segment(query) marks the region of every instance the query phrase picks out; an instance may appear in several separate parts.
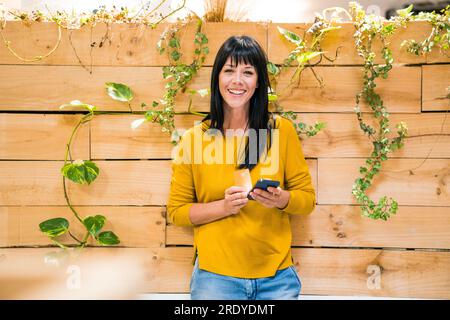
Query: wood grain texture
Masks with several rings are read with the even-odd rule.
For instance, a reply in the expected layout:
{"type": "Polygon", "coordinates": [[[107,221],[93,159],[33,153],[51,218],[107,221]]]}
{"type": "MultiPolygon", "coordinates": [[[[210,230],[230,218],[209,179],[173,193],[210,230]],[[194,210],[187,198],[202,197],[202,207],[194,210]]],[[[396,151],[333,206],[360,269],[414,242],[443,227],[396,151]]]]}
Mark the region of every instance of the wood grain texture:
{"type": "MultiPolygon", "coordinates": [[[[89,72],[93,66],[159,66],[168,65],[169,61],[165,54],[160,55],[156,48],[161,35],[170,24],[160,24],[154,29],[148,26],[132,24],[109,24],[100,23],[93,28],[89,24],[73,31],[63,30],[60,44],[53,54],[41,61],[30,63],[23,62],[12,55],[4,46],[0,46],[0,64],[38,64],[47,65],[84,66],[89,72]]],[[[13,48],[19,55],[25,58],[30,58],[48,53],[57,44],[58,34],[58,29],[55,23],[38,23],[34,22],[29,25],[25,25],[17,21],[9,21],[3,32],[13,48]]],[[[250,23],[246,22],[238,23],[204,23],[203,31],[209,39],[208,46],[210,50],[204,65],[212,65],[216,54],[222,43],[231,35],[245,34],[254,37],[266,51],[267,49],[267,33],[265,24],[250,23]]],[[[192,63],[194,47],[195,23],[181,29],[180,33],[181,51],[184,55],[181,60],[186,63],[192,63]]]]}
{"type": "Polygon", "coordinates": [[[450,73],[450,65],[424,65],[422,68],[423,75],[422,76],[422,111],[447,111],[448,114],[450,107],[450,99],[448,96],[450,93],[450,73]]]}
{"type": "MultiPolygon", "coordinates": [[[[295,266],[302,282],[302,294],[311,295],[333,295],[413,298],[449,299],[450,277],[448,271],[450,264],[450,252],[426,251],[343,249],[305,248],[292,250],[295,266]],[[379,287],[375,279],[374,269],[379,271],[379,287]]],[[[8,280],[9,284],[21,285],[23,293],[50,268],[55,277],[62,272],[66,276],[68,264],[76,264],[82,257],[93,263],[101,263],[104,259],[115,258],[135,261],[144,271],[141,290],[147,293],[188,293],[192,267],[193,248],[174,248],[135,249],[95,248],[85,250],[81,255],[68,257],[58,265],[46,266],[44,257],[58,249],[0,249],[0,255],[5,262],[0,265],[2,282],[8,280]],[[13,264],[16,268],[7,268],[13,264]]],[[[128,278],[132,282],[132,274],[124,275],[121,280],[128,278]]]]}
{"type": "MultiPolygon", "coordinates": [[[[78,115],[28,114],[6,114],[0,114],[0,159],[5,160],[64,160],[66,149],[66,145],[70,138],[72,132],[82,116],[78,115]]],[[[89,159],[89,124],[83,125],[79,128],[72,144],[71,151],[72,157],[76,159],[89,159]]]]}
{"type": "MultiPolygon", "coordinates": [[[[278,80],[277,91],[280,95],[279,104],[286,110],[302,112],[354,112],[355,103],[355,96],[363,89],[363,71],[361,67],[331,67],[314,67],[315,75],[324,83],[322,88],[311,70],[305,69],[302,73],[299,85],[288,86],[296,68],[288,68],[278,80]]],[[[376,81],[377,85],[375,91],[382,97],[384,104],[390,112],[415,113],[420,113],[420,95],[421,73],[420,67],[394,67],[390,72],[387,79],[380,79],[376,81]]],[[[364,113],[372,110],[363,102],[360,107],[364,113]]]]}
{"type": "MultiPolygon", "coordinates": [[[[304,248],[306,249],[293,249],[292,253],[297,270],[302,281],[302,294],[397,297],[436,298],[448,297],[450,282],[450,276],[447,271],[450,263],[450,254],[446,252],[436,252],[372,250],[304,248]],[[376,289],[370,282],[373,276],[369,267],[381,269],[381,278],[380,289],[376,289]]],[[[166,248],[155,254],[156,258],[152,259],[151,269],[154,275],[147,291],[156,292],[188,292],[190,277],[192,270],[191,262],[193,254],[193,248],[166,248]],[[172,270],[179,270],[179,277],[174,279],[172,270]]]]}
{"type": "MultiPolygon", "coordinates": [[[[130,125],[132,121],[143,117],[136,115],[99,115],[91,123],[91,150],[93,159],[170,159],[172,148],[169,135],[160,131],[159,124],[145,123],[133,131],[130,125]]],[[[344,158],[365,157],[371,154],[372,146],[361,130],[355,114],[302,113],[298,113],[296,122],[301,122],[312,125],[317,121],[326,123],[326,127],[317,135],[309,138],[303,137],[302,144],[305,156],[311,158],[344,158]]],[[[437,113],[422,113],[418,114],[391,114],[390,118],[392,139],[396,133],[395,126],[402,121],[408,125],[408,136],[405,140],[405,147],[391,154],[392,158],[450,158],[450,119],[446,119],[445,114],[437,113]]],[[[195,115],[176,115],[175,120],[176,127],[181,130],[191,128],[197,122],[203,118],[195,115]]],[[[376,123],[372,117],[365,115],[364,120],[376,128],[376,123]]]]}
{"type": "MultiPolygon", "coordinates": [[[[396,215],[391,217],[388,222],[361,217],[361,212],[358,206],[338,205],[318,205],[312,213],[306,216],[298,215],[291,216],[292,246],[352,247],[385,248],[415,248],[450,249],[450,210],[446,207],[414,207],[400,206],[396,215]]],[[[166,231],[166,245],[193,245],[193,229],[189,227],[179,227],[168,223],[166,231]]]]}
{"type": "MultiPolygon", "coordinates": [[[[423,159],[390,159],[383,164],[380,173],[374,178],[372,186],[368,191],[368,195],[377,202],[380,197],[386,195],[397,200],[399,205],[426,206],[450,206],[449,188],[450,166],[450,159],[427,159],[424,163],[423,159]]],[[[359,167],[365,163],[364,159],[330,159],[318,159],[318,204],[356,204],[351,192],[353,183],[359,175],[359,167]]]]}
{"type": "MultiPolygon", "coordinates": [[[[144,116],[132,115],[101,115],[92,120],[91,143],[92,159],[171,159],[172,155],[173,146],[170,141],[170,134],[162,132],[159,124],[147,122],[135,129],[131,129],[131,123],[135,120],[142,118],[144,116]]],[[[195,125],[195,121],[200,121],[202,117],[191,115],[175,116],[175,125],[178,131],[186,130],[195,125]]]]}
{"type": "MultiPolygon", "coordinates": [[[[346,65],[364,64],[363,59],[359,57],[356,50],[353,36],[355,32],[353,24],[349,22],[335,24],[341,27],[340,29],[331,31],[327,34],[322,42],[322,50],[329,58],[334,58],[338,51],[336,60],[332,62],[322,58],[322,64],[346,65]]],[[[407,29],[402,28],[398,29],[394,35],[389,39],[390,44],[389,47],[392,51],[395,63],[409,64],[410,63],[426,63],[426,57],[420,56],[418,57],[407,52],[401,45],[404,40],[414,39],[417,41],[422,41],[427,37],[431,29],[427,23],[421,22],[408,23],[407,29]]],[[[294,49],[294,45],[286,40],[280,33],[276,27],[279,26],[288,30],[296,33],[302,37],[312,24],[308,23],[278,23],[269,25],[268,34],[268,44],[269,60],[275,63],[282,63],[287,57],[290,51],[294,49]]],[[[383,63],[381,52],[381,44],[378,39],[373,42],[373,49],[376,54],[376,63],[383,63]]],[[[311,35],[306,34],[306,42],[311,45],[311,35]]],[[[316,63],[319,59],[311,60],[311,63],[316,63]]]]}
{"type": "MultiPolygon", "coordinates": [[[[79,185],[67,180],[67,191],[72,204],[78,205],[162,205],[166,203],[170,185],[169,177],[171,173],[170,161],[95,161],[100,170],[99,177],[90,185],[79,185]]],[[[11,205],[17,206],[50,205],[66,205],[63,190],[62,177],[60,170],[63,165],[63,161],[0,161],[0,206],[11,205]]]]}
{"type": "MultiPolygon", "coordinates": [[[[106,217],[107,221],[102,231],[112,231],[120,238],[120,246],[131,247],[165,247],[165,218],[163,208],[159,207],[138,207],[130,206],[114,207],[110,206],[78,207],[74,206],[75,209],[83,219],[87,217],[100,214],[106,217]]],[[[39,223],[51,218],[62,217],[68,219],[70,224],[70,230],[80,241],[84,237],[86,230],[75,217],[71,210],[67,206],[61,207],[54,206],[52,207],[45,206],[33,207],[19,207],[10,206],[6,207],[0,207],[0,224],[8,226],[0,235],[0,247],[17,246],[42,246],[55,245],[39,229],[39,223]]],[[[67,233],[57,238],[61,243],[68,244],[74,244],[76,243],[67,233]]],[[[89,245],[99,245],[90,238],[89,245]]]]}
{"type": "MultiPolygon", "coordinates": [[[[356,114],[342,114],[300,113],[296,121],[312,125],[317,121],[326,123],[326,127],[314,137],[303,139],[302,143],[305,155],[309,157],[318,158],[331,158],[367,157],[371,154],[373,147],[370,141],[360,128],[356,114]]],[[[390,154],[389,157],[394,158],[450,158],[450,120],[445,114],[439,113],[422,113],[418,114],[389,114],[391,132],[388,136],[393,139],[397,134],[396,125],[402,121],[405,122],[408,128],[408,135],[405,139],[404,147],[390,154]]],[[[372,116],[368,115],[363,116],[364,121],[379,131],[379,125],[372,116]]]]}
{"type": "MultiPolygon", "coordinates": [[[[59,106],[73,100],[77,100],[94,105],[101,111],[129,111],[129,106],[125,103],[112,100],[105,92],[105,82],[124,83],[130,87],[135,95],[130,105],[134,111],[150,111],[153,100],[159,102],[164,96],[164,87],[166,82],[162,77],[162,67],[96,67],[92,75],[85,72],[82,68],[73,66],[0,66],[0,70],[10,81],[0,82],[0,110],[26,110],[59,111],[59,106]],[[141,108],[142,102],[148,106],[141,108]]],[[[324,87],[320,87],[314,75],[308,70],[304,71],[299,86],[286,91],[294,68],[289,69],[279,78],[280,102],[285,111],[308,112],[354,112],[355,96],[362,88],[362,67],[315,67],[315,72],[323,81],[324,87]]],[[[385,104],[391,112],[412,113],[420,113],[421,67],[395,67],[389,74],[388,79],[378,81],[377,91],[383,97],[385,104]]],[[[186,93],[180,93],[175,99],[175,112],[188,112],[190,96],[187,91],[210,88],[211,67],[203,67],[188,85],[186,93]]],[[[192,98],[191,111],[209,112],[210,97],[201,97],[195,94],[192,98]]],[[[363,111],[371,111],[362,104],[363,111]]],[[[69,108],[65,110],[77,110],[77,108],[69,108]]]]}
{"type": "MultiPolygon", "coordinates": [[[[450,266],[450,252],[385,250],[305,248],[292,250],[295,266],[302,282],[302,294],[388,297],[445,299],[449,299],[450,277],[448,270],[450,266]],[[374,270],[379,272],[379,283],[375,282],[377,275],[374,270]]],[[[150,293],[189,292],[189,283],[193,267],[191,263],[194,248],[174,248],[133,249],[97,248],[87,249],[78,259],[85,258],[101,263],[109,258],[118,258],[128,261],[134,256],[136,265],[140,265],[140,269],[144,270],[142,292],[150,293]]],[[[4,261],[0,266],[2,283],[7,280],[7,284],[20,285],[13,280],[20,281],[23,294],[28,294],[34,282],[39,280],[42,275],[41,271],[46,268],[44,257],[59,249],[0,249],[0,255],[4,261]],[[28,275],[25,279],[24,274],[28,275]]],[[[77,256],[62,260],[59,266],[53,264],[52,271],[55,278],[61,273],[67,276],[67,265],[77,263],[77,256]]],[[[132,274],[128,274],[129,281],[135,280],[132,274]]],[[[57,257],[53,253],[53,261],[57,257]]]]}

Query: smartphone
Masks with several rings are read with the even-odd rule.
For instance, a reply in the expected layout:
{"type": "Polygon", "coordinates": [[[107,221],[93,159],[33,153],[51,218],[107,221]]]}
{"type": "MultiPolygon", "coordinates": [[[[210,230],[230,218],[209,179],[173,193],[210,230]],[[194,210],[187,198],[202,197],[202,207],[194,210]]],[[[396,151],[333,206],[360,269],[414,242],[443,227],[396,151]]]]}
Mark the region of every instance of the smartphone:
{"type": "Polygon", "coordinates": [[[250,192],[251,192],[256,188],[268,191],[268,187],[270,187],[277,188],[280,184],[280,182],[275,180],[265,179],[259,179],[248,194],[248,196],[247,196],[249,200],[255,200],[251,197],[250,192]]]}

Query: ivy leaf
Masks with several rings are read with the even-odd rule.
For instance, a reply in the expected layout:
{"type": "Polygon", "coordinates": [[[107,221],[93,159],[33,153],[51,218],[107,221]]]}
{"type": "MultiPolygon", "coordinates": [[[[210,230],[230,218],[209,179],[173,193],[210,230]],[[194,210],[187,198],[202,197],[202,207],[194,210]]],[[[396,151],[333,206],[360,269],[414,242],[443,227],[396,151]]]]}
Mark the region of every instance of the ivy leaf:
{"type": "Polygon", "coordinates": [[[275,76],[279,74],[280,70],[274,63],[270,62],[268,62],[267,65],[268,72],[273,75],[275,75],[275,76]]]}
{"type": "Polygon", "coordinates": [[[92,216],[86,217],[83,221],[83,223],[90,234],[95,238],[96,238],[98,234],[103,227],[105,223],[106,219],[104,216],[100,215],[95,215],[97,216],[92,216]]]}
{"type": "Polygon", "coordinates": [[[302,40],[300,36],[290,31],[279,26],[277,26],[279,32],[289,41],[297,45],[297,46],[301,44],[302,40]]]}
{"type": "Polygon", "coordinates": [[[169,41],[169,47],[174,48],[179,48],[180,46],[179,42],[177,38],[171,38],[169,41]]]}
{"type": "Polygon", "coordinates": [[[68,104],[64,104],[59,107],[59,109],[63,109],[69,107],[80,107],[84,108],[90,112],[94,111],[96,108],[95,106],[88,104],[82,103],[81,101],[77,100],[73,100],[68,104]]]}
{"type": "Polygon", "coordinates": [[[179,52],[177,51],[173,51],[171,54],[171,56],[174,61],[178,61],[179,60],[181,56],[179,52]]]}
{"type": "Polygon", "coordinates": [[[98,242],[102,245],[115,245],[120,243],[120,241],[118,237],[111,231],[104,231],[106,232],[101,232],[96,238],[98,242]]]}
{"type": "Polygon", "coordinates": [[[67,219],[63,218],[54,218],[45,221],[39,224],[39,226],[40,230],[48,236],[52,238],[63,234],[67,232],[69,227],[69,223],[67,219]]]}
{"type": "Polygon", "coordinates": [[[128,86],[119,83],[107,82],[105,84],[107,91],[108,95],[113,99],[119,101],[126,102],[130,102],[133,98],[133,94],[131,90],[128,86]]]}
{"type": "Polygon", "coordinates": [[[297,60],[299,64],[303,64],[316,57],[324,53],[322,52],[304,52],[297,56],[297,60]]]}
{"type": "Polygon", "coordinates": [[[99,169],[96,164],[90,161],[77,160],[72,163],[68,163],[62,167],[61,172],[65,177],[74,182],[80,184],[89,184],[93,182],[97,177],[99,173],[99,169]]]}

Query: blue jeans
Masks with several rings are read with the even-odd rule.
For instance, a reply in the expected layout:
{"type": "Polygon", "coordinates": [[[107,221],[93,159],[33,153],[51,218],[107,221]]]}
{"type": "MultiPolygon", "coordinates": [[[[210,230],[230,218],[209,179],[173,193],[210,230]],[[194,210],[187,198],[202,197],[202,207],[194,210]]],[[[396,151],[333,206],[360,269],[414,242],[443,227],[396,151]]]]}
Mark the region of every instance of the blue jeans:
{"type": "Polygon", "coordinates": [[[191,278],[190,286],[191,300],[298,300],[301,288],[301,281],[293,265],[282,270],[278,270],[274,276],[254,279],[244,278],[240,278],[222,275],[199,269],[198,264],[198,259],[197,257],[191,278]]]}

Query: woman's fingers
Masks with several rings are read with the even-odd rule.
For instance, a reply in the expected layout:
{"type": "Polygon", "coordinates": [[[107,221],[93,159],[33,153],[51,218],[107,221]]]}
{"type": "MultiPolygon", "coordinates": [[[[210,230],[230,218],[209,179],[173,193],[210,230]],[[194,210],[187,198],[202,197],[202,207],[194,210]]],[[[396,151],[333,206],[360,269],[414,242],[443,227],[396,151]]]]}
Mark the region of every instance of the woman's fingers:
{"type": "Polygon", "coordinates": [[[260,202],[265,205],[269,206],[273,206],[273,201],[269,199],[267,199],[255,193],[252,194],[253,199],[254,199],[259,202],[260,202]]]}
{"type": "Polygon", "coordinates": [[[274,200],[275,198],[275,197],[272,193],[265,191],[261,189],[256,189],[255,188],[254,193],[263,198],[267,200],[274,200]]]}
{"type": "Polygon", "coordinates": [[[233,186],[229,187],[229,188],[225,190],[225,195],[231,195],[235,193],[242,192],[246,191],[245,190],[245,187],[239,186],[233,186]]]}
{"type": "Polygon", "coordinates": [[[231,203],[233,203],[233,205],[237,206],[241,206],[247,203],[248,201],[248,199],[246,198],[244,199],[239,199],[235,200],[231,203]]]}

